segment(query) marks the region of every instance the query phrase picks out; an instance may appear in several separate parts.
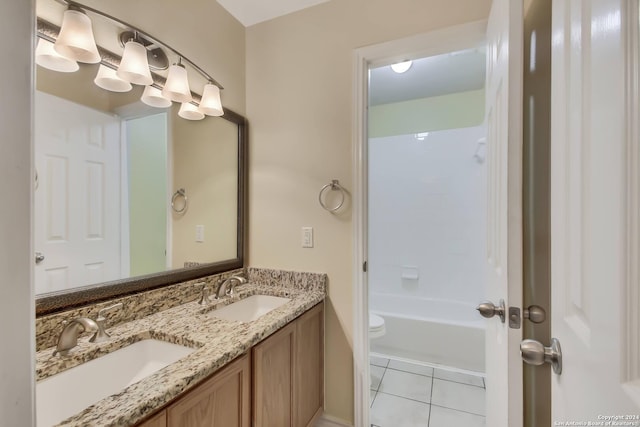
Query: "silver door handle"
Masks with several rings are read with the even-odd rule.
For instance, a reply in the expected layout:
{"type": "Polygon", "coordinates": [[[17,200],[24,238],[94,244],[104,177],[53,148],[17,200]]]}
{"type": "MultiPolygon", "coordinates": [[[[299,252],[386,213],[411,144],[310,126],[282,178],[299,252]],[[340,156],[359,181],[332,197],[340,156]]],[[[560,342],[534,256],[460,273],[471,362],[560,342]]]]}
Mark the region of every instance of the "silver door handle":
{"type": "Polygon", "coordinates": [[[45,260],[45,258],[44,254],[40,252],[36,252],[35,255],[35,263],[38,264],[45,260]]]}
{"type": "Polygon", "coordinates": [[[520,348],[522,354],[522,358],[525,363],[538,366],[547,363],[551,363],[554,373],[560,375],[562,372],[562,354],[559,340],[555,338],[551,338],[551,347],[545,347],[543,344],[536,340],[528,339],[522,341],[520,348]]]}
{"type": "Polygon", "coordinates": [[[489,301],[485,301],[479,304],[476,308],[483,317],[487,318],[491,318],[497,315],[500,317],[502,323],[505,323],[505,313],[506,311],[504,299],[500,299],[498,306],[489,301]]]}

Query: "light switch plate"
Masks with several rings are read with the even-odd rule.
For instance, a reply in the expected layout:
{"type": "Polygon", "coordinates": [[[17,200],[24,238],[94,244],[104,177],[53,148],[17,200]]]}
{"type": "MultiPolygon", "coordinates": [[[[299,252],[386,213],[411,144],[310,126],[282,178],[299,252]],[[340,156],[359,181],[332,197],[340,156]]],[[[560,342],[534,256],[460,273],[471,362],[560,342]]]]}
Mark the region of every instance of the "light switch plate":
{"type": "Polygon", "coordinates": [[[311,227],[302,227],[302,247],[305,248],[312,248],[314,247],[313,238],[313,228],[311,227]]]}
{"type": "Polygon", "coordinates": [[[196,231],[196,236],[195,238],[196,242],[204,242],[205,237],[204,236],[204,225],[196,225],[195,229],[196,231]]]}

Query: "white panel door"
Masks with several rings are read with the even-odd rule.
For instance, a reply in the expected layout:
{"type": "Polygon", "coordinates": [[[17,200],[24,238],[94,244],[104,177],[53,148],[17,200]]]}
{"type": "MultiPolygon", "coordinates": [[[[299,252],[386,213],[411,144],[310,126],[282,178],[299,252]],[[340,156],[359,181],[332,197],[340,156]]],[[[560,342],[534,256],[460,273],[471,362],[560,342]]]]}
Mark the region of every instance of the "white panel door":
{"type": "Polygon", "coordinates": [[[35,265],[35,290],[37,294],[65,289],[119,278],[120,268],[120,122],[117,118],[42,92],[35,92],[35,142],[37,182],[35,192],[35,250],[44,254],[45,260],[35,265]]]}
{"type": "MultiPolygon", "coordinates": [[[[493,0],[487,30],[487,70],[486,101],[488,154],[487,159],[488,174],[487,251],[489,270],[487,297],[496,304],[503,298],[507,306],[522,307],[522,154],[523,6],[521,0],[493,0]]],[[[520,427],[523,419],[522,364],[519,351],[519,345],[522,338],[521,329],[511,329],[497,317],[487,319],[486,342],[487,404],[487,427],[520,427]]]]}
{"type": "Polygon", "coordinates": [[[640,404],[638,384],[640,377],[640,327],[638,319],[640,300],[638,267],[640,243],[639,222],[640,181],[638,171],[640,164],[637,136],[633,137],[628,124],[638,122],[638,115],[626,117],[628,96],[637,85],[637,74],[627,79],[628,30],[638,26],[637,6],[626,0],[553,0],[552,25],[551,252],[552,256],[552,335],[561,342],[563,365],[562,375],[552,374],[552,425],[565,425],[569,422],[583,422],[577,425],[619,425],[640,426],[640,404]]]}

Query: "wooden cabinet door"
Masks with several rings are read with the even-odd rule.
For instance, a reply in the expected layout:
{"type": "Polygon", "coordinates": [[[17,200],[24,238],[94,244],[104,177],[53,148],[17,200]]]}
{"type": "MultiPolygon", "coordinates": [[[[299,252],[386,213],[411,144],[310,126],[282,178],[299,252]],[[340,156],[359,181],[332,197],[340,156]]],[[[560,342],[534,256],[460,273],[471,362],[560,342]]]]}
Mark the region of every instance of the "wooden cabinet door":
{"type": "Polygon", "coordinates": [[[323,409],[324,381],[323,359],[324,345],[324,327],[323,302],[302,315],[296,322],[296,344],[294,388],[294,427],[307,427],[323,409]]]}
{"type": "Polygon", "coordinates": [[[167,409],[168,427],[250,427],[250,360],[248,354],[236,360],[189,393],[167,409]]]}
{"type": "Polygon", "coordinates": [[[253,413],[254,427],[288,427],[293,426],[293,404],[295,349],[295,323],[291,323],[253,348],[253,413]]]}
{"type": "Polygon", "coordinates": [[[151,418],[138,425],[138,427],[167,427],[167,417],[166,410],[163,410],[151,418]]]}

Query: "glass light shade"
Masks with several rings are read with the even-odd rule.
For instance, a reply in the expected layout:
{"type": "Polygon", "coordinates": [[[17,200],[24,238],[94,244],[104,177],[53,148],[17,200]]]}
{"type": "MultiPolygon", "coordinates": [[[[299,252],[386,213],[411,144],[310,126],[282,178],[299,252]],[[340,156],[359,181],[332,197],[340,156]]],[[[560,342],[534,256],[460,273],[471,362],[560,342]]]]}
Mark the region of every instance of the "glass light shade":
{"type": "Polygon", "coordinates": [[[401,63],[392,64],[391,67],[393,71],[400,74],[405,72],[410,68],[412,64],[412,60],[407,60],[409,61],[399,62],[401,63]]]}
{"type": "Polygon", "coordinates": [[[187,103],[192,101],[186,69],[181,65],[175,64],[170,66],[167,79],[162,92],[163,96],[177,102],[187,103]]]}
{"type": "Polygon", "coordinates": [[[98,86],[106,90],[114,92],[127,92],[132,89],[132,85],[128,82],[123,80],[117,76],[116,71],[112,69],[101,64],[96,77],[93,82],[98,86]]]}
{"type": "Polygon", "coordinates": [[[220,89],[216,86],[210,83],[204,86],[203,95],[200,103],[199,110],[203,113],[210,116],[222,116],[224,113],[221,102],[220,95],[220,89]]]}
{"type": "Polygon", "coordinates": [[[64,12],[62,26],[60,32],[54,46],[55,51],[61,55],[76,61],[86,63],[98,63],[101,59],[93,36],[92,25],[90,18],[82,12],[74,10],[67,10],[64,12]]]}
{"type": "Polygon", "coordinates": [[[181,105],[178,115],[183,118],[189,120],[200,120],[204,118],[204,114],[194,105],[190,103],[186,102],[181,105]]]}
{"type": "Polygon", "coordinates": [[[54,49],[53,43],[43,39],[39,39],[36,47],[35,60],[38,65],[51,70],[59,72],[74,72],[78,70],[79,66],[76,61],[72,60],[57,53],[54,49]]]}
{"type": "Polygon", "coordinates": [[[146,104],[153,107],[162,108],[166,108],[172,105],[171,100],[167,99],[163,96],[161,92],[158,88],[151,86],[147,86],[142,94],[141,101],[146,104]]]}
{"type": "Polygon", "coordinates": [[[133,84],[144,85],[149,85],[153,83],[153,81],[150,70],[148,65],[147,52],[146,48],[141,44],[132,40],[126,43],[120,65],[116,73],[118,77],[133,84]]]}

